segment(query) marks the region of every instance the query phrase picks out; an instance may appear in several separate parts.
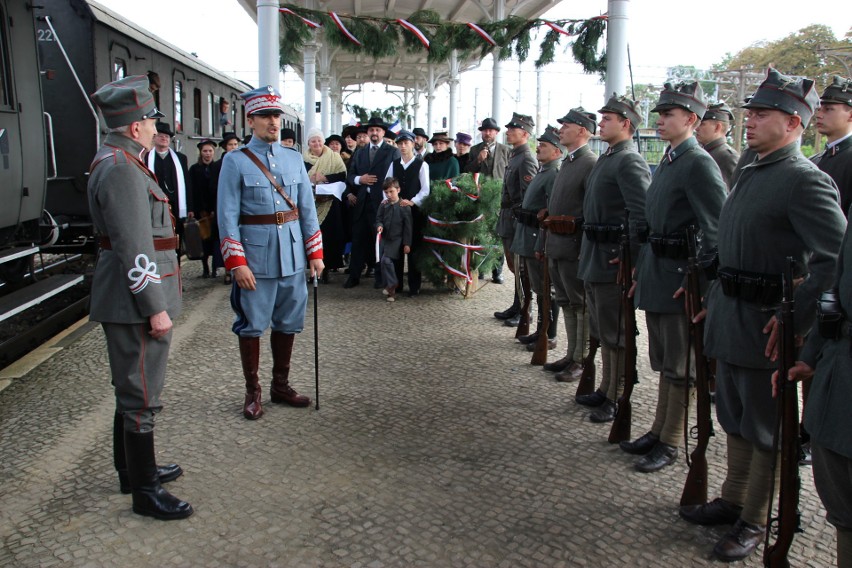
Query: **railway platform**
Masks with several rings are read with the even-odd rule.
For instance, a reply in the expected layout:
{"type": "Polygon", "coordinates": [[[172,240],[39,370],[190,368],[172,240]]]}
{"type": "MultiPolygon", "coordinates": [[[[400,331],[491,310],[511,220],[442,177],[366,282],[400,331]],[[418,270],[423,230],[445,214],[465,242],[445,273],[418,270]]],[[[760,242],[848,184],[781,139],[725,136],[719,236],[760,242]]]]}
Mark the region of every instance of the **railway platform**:
{"type": "MultiPolygon", "coordinates": [[[[266,403],[264,417],[252,423],[241,416],[243,384],[227,289],[219,280],[200,279],[198,263],[184,264],[184,313],[177,321],[157,434],[158,460],[181,463],[186,473],[167,488],[193,505],[196,514],[184,521],[164,522],[132,514],[129,496],[120,494],[111,456],[112,397],[104,339],[99,325],[84,323],[31,360],[2,371],[0,381],[0,566],[124,566],[525,567],[656,567],[715,566],[709,551],[725,529],[689,525],[678,517],[677,507],[687,470],[682,449],[677,464],[653,475],[637,473],[631,458],[606,441],[610,426],[589,423],[586,410],[573,402],[575,385],[554,383],[552,375],[529,365],[529,354],[492,315],[510,299],[509,285],[488,284],[471,300],[426,287],[420,296],[389,303],[369,285],[342,290],[342,274],[319,288],[320,362],[320,409],[296,409],[266,403]]],[[[814,489],[810,468],[803,467],[801,501],[803,533],[796,536],[791,553],[791,566],[828,567],[834,563],[835,536],[814,489]]],[[[656,379],[647,364],[645,333],[640,338],[640,382],[634,391],[633,435],[646,432],[652,420],[656,379]]],[[[300,392],[314,396],[313,303],[310,299],[305,331],[297,338],[291,380],[300,392]]],[[[711,499],[718,495],[726,464],[721,435],[715,436],[708,451],[711,499]]],[[[271,364],[268,347],[263,347],[261,365],[266,396],[271,364]]],[[[754,556],[739,566],[761,567],[760,548],[754,556]]],[[[560,322],[558,356],[564,348],[564,330],[560,322]]]]}

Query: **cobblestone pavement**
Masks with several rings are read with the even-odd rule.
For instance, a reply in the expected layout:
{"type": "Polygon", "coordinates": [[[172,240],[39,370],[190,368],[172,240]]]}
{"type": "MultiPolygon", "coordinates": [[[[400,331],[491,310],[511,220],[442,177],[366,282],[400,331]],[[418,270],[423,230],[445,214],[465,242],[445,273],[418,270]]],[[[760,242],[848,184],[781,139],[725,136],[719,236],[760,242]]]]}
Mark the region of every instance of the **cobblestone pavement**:
{"type": "MultiPolygon", "coordinates": [[[[683,459],[655,475],[634,472],[631,458],[605,441],[610,427],[589,423],[586,411],[573,402],[574,385],[556,384],[550,374],[529,365],[529,355],[491,315],[508,304],[510,285],[487,284],[472,300],[429,288],[420,296],[390,304],[368,285],[343,291],[341,274],[320,289],[321,395],[319,411],[266,404],[264,418],[254,423],[241,417],[243,389],[236,341],[231,332],[227,286],[198,277],[198,263],[188,263],[185,273],[185,311],[177,322],[162,412],[156,432],[159,462],[178,461],[187,473],[167,488],[193,504],[196,514],[186,521],[162,522],[132,514],[129,496],[120,495],[111,459],[112,399],[101,327],[88,325],[59,342],[53,356],[0,391],[0,566],[330,566],[364,567],[421,566],[517,566],[645,567],[713,566],[709,551],[725,529],[692,526],[678,519],[677,505],[687,469],[683,459]]],[[[803,468],[802,534],[795,537],[792,566],[826,567],[834,562],[834,532],[814,491],[810,468],[803,468]]],[[[657,382],[647,365],[646,346],[640,342],[641,380],[634,393],[634,438],[650,426],[657,382]]],[[[313,311],[309,308],[305,332],[297,338],[292,381],[301,392],[313,395],[313,311]]],[[[709,451],[711,497],[717,496],[726,464],[720,435],[715,437],[709,451]]],[[[264,347],[260,370],[268,378],[272,359],[264,347]]],[[[558,357],[564,347],[564,328],[560,325],[558,357]]],[[[761,566],[757,554],[743,566],[761,566]]]]}

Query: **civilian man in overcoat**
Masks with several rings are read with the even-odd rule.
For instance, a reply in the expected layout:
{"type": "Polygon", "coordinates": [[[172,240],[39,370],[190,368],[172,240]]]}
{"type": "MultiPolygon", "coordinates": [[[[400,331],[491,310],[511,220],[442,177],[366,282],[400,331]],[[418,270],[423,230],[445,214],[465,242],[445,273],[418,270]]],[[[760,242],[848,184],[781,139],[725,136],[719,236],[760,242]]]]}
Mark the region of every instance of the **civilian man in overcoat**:
{"type": "Polygon", "coordinates": [[[177,478],[183,472],[178,465],[157,468],[154,447],[154,417],[162,408],[161,398],[172,332],[172,321],[181,311],[181,291],[179,267],[176,255],[177,239],[167,197],[141,159],[144,152],[152,147],[156,120],[164,116],[156,108],[147,76],[131,76],[103,86],[90,97],[100,109],[109,132],[91,165],[88,186],[88,200],[94,226],[100,237],[100,250],[92,285],[90,319],[103,323],[116,402],[114,426],[114,460],[123,493],[131,492],[134,513],[165,520],[182,519],[194,513],[192,507],[164,490],[161,483],[177,478]]]}

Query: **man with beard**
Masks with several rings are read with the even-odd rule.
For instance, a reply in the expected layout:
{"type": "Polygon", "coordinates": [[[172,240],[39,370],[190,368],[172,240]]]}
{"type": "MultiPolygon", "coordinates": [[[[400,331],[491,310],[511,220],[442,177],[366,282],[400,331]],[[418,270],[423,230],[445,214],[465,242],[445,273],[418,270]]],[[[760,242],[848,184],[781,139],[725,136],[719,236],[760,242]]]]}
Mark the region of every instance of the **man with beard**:
{"type": "Polygon", "coordinates": [[[422,158],[424,158],[428,152],[427,146],[426,146],[429,140],[429,136],[423,128],[413,128],[414,140],[414,150],[416,155],[422,158]]]}
{"type": "MultiPolygon", "coordinates": [[[[380,117],[371,117],[366,126],[370,143],[355,153],[351,159],[347,179],[349,187],[344,195],[352,210],[352,251],[348,277],[343,287],[351,288],[360,284],[360,276],[368,257],[372,257],[374,248],[376,212],[384,197],[382,185],[391,162],[399,158],[400,154],[398,149],[386,143],[384,138],[387,127],[380,117]]],[[[381,288],[381,271],[375,270],[375,288],[381,288]]]]}
{"type": "Polygon", "coordinates": [[[308,407],[310,399],[297,393],[289,384],[290,362],[296,333],[303,330],[307,299],[305,271],[309,266],[311,277],[318,276],[324,268],[322,241],[311,185],[301,155],[280,145],[281,115],[284,110],[280,94],[268,85],[240,95],[244,100],[248,124],[254,133],[246,148],[226,154],[219,177],[217,213],[225,268],[233,273],[231,302],[235,317],[232,329],[239,339],[239,348],[246,388],[243,415],[250,420],[259,419],[263,413],[258,373],[261,335],[269,328],[273,362],[270,394],[272,402],[298,407],[308,407]]]}

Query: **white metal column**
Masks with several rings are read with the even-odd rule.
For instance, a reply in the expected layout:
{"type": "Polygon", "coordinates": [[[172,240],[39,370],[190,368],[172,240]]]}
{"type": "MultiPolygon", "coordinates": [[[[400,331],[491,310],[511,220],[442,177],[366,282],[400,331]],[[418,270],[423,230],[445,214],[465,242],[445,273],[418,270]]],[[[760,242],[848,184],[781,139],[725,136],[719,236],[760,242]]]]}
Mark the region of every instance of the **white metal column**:
{"type": "Polygon", "coordinates": [[[426,99],[427,97],[427,125],[425,129],[428,134],[432,135],[433,123],[433,104],[435,97],[434,93],[435,89],[435,74],[433,64],[428,64],[428,82],[426,99]]]}
{"type": "Polygon", "coordinates": [[[279,86],[280,60],[279,49],[279,0],[257,0],[258,44],[259,66],[259,86],[271,85],[277,90],[279,86]]]}
{"type": "Polygon", "coordinates": [[[323,135],[327,137],[330,133],[331,121],[330,123],[331,113],[330,103],[331,73],[331,55],[327,43],[324,43],[320,49],[318,57],[319,61],[319,79],[321,99],[321,128],[323,135]]]}
{"type": "Polygon", "coordinates": [[[316,127],[316,114],[315,110],[316,96],[316,59],[318,48],[316,44],[309,43],[304,45],[303,58],[304,102],[304,130],[302,143],[306,145],[308,132],[316,127]]]}
{"type": "Polygon", "coordinates": [[[450,74],[449,83],[449,99],[448,132],[450,137],[454,137],[457,130],[457,119],[459,75],[459,63],[456,50],[452,50],[449,65],[450,74]]]}
{"type": "MultiPolygon", "coordinates": [[[[501,115],[502,83],[502,63],[499,59],[499,47],[492,50],[493,59],[492,78],[492,106],[490,116],[495,119],[498,123],[502,123],[501,115]]],[[[494,5],[494,12],[493,16],[495,21],[502,21],[505,17],[505,0],[495,0],[494,5]]],[[[481,116],[476,118],[481,121],[481,116]]]]}
{"type": "Polygon", "coordinates": [[[411,130],[419,125],[420,92],[419,85],[415,85],[414,89],[414,93],[412,107],[413,110],[412,115],[412,119],[413,123],[409,126],[411,130]]]}
{"type": "Polygon", "coordinates": [[[607,63],[605,101],[614,93],[622,96],[627,91],[628,63],[627,53],[628,39],[627,25],[628,21],[628,8],[629,0],[608,0],[607,45],[607,63]]]}

